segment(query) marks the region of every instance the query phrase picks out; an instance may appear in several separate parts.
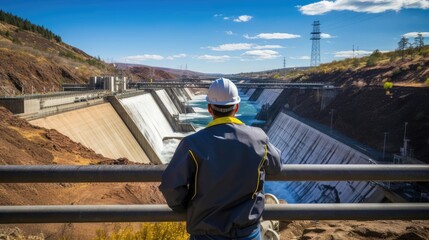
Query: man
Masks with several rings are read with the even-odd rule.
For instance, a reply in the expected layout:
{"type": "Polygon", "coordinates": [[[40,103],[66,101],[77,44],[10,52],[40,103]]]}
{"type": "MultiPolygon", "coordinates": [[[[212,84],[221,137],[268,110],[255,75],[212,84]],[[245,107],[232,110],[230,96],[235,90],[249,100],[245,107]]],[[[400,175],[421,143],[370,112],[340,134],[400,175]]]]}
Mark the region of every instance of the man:
{"type": "Polygon", "coordinates": [[[240,99],[237,88],[229,79],[221,78],[213,82],[207,93],[208,110],[213,119],[205,129],[184,138],[179,145],[171,161],[163,174],[160,189],[165,197],[170,208],[176,211],[187,211],[187,230],[191,235],[191,239],[260,239],[259,221],[264,207],[264,197],[263,186],[266,174],[278,174],[281,170],[281,164],[278,150],[270,144],[266,135],[260,128],[247,126],[234,116],[238,112],[240,99]]]}

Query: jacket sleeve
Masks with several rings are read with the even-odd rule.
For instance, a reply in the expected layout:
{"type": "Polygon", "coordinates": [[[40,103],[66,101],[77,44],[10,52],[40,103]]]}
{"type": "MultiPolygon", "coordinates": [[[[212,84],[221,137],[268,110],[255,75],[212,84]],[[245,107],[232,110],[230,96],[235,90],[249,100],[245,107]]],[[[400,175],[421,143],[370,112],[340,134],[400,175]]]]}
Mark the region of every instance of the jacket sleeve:
{"type": "Polygon", "coordinates": [[[280,173],[282,168],[282,165],[280,157],[281,155],[280,150],[278,150],[275,146],[270,143],[268,137],[267,138],[267,148],[268,152],[267,154],[267,158],[264,164],[264,168],[267,174],[270,175],[274,175],[280,173]]]}
{"type": "Polygon", "coordinates": [[[180,212],[186,211],[187,206],[190,193],[189,188],[190,180],[195,173],[195,166],[194,162],[190,158],[189,150],[184,138],[177,148],[170,162],[164,172],[163,172],[161,184],[159,188],[163,194],[166,200],[168,205],[172,210],[180,212]]]}

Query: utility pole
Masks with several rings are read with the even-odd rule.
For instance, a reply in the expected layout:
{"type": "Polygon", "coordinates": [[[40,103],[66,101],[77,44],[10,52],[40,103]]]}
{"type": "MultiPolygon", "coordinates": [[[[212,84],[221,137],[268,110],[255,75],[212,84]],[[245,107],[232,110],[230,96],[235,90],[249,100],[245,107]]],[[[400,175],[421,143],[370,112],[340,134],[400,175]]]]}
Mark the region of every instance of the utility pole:
{"type": "Polygon", "coordinates": [[[409,144],[407,144],[409,140],[409,139],[406,138],[406,134],[408,122],[405,122],[404,131],[404,137],[403,141],[404,141],[403,145],[404,143],[403,148],[403,157],[406,158],[407,156],[407,150],[408,146],[407,145],[409,144]]]}
{"type": "Polygon", "coordinates": [[[384,140],[383,149],[383,153],[382,158],[384,162],[385,159],[385,152],[386,144],[387,136],[388,132],[384,132],[384,140]]]}
{"type": "Polygon", "coordinates": [[[354,43],[352,49],[353,53],[352,55],[354,59],[355,57],[355,50],[354,43]]]}
{"type": "Polygon", "coordinates": [[[330,126],[330,133],[332,136],[333,128],[333,121],[334,109],[331,109],[330,113],[331,117],[330,126]]]}

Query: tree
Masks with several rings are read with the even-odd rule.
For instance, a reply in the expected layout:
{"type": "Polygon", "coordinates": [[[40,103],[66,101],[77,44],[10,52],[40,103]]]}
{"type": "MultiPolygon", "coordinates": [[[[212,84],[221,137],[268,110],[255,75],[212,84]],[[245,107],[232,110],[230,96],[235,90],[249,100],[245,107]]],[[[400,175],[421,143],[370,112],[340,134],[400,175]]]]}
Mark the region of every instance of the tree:
{"type": "Polygon", "coordinates": [[[408,38],[407,38],[403,36],[402,36],[401,40],[398,43],[398,50],[401,51],[402,59],[404,59],[405,51],[407,48],[407,47],[409,44],[408,38]]]}
{"type": "Polygon", "coordinates": [[[381,52],[377,49],[375,50],[374,50],[372,54],[368,57],[366,64],[368,66],[375,66],[377,61],[378,61],[381,56],[381,52]]]}
{"type": "Polygon", "coordinates": [[[62,41],[60,36],[54,34],[54,33],[47,29],[42,26],[36,25],[30,22],[30,21],[0,10],[0,21],[3,21],[7,23],[19,27],[14,31],[18,32],[21,30],[25,30],[30,31],[41,34],[44,37],[48,39],[54,39],[58,42],[62,41]]]}
{"type": "Polygon", "coordinates": [[[420,32],[419,34],[418,32],[417,37],[414,38],[414,44],[416,47],[417,48],[420,50],[424,45],[424,38],[422,34],[420,32]]]}

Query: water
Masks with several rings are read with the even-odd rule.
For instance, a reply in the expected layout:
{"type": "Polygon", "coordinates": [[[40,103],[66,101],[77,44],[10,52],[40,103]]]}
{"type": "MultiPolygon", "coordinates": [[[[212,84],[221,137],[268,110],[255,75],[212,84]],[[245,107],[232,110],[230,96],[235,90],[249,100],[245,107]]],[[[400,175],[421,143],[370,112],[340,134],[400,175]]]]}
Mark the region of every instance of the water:
{"type": "Polygon", "coordinates": [[[165,90],[161,89],[163,90],[156,90],[155,92],[159,97],[161,100],[163,104],[167,109],[171,116],[179,114],[179,112],[175,106],[173,102],[165,90]]]}
{"type": "MultiPolygon", "coordinates": [[[[187,123],[191,123],[198,129],[204,128],[212,120],[212,116],[208,112],[207,107],[207,103],[205,99],[206,95],[196,95],[193,100],[187,102],[187,105],[192,107],[194,109],[195,113],[180,114],[179,118],[181,122],[187,123]]],[[[257,120],[254,118],[260,109],[260,106],[253,101],[249,101],[249,96],[244,95],[240,93],[241,100],[239,110],[235,116],[247,125],[251,125],[254,123],[263,123],[263,121],[257,120]]]]}
{"type": "Polygon", "coordinates": [[[178,140],[171,140],[163,141],[163,138],[168,137],[177,136],[178,134],[174,132],[168,121],[163,114],[161,110],[153,98],[150,94],[143,94],[135,97],[125,98],[120,100],[122,104],[139,129],[144,135],[163,163],[164,162],[168,162],[172,155],[173,149],[177,148],[178,140]]]}

